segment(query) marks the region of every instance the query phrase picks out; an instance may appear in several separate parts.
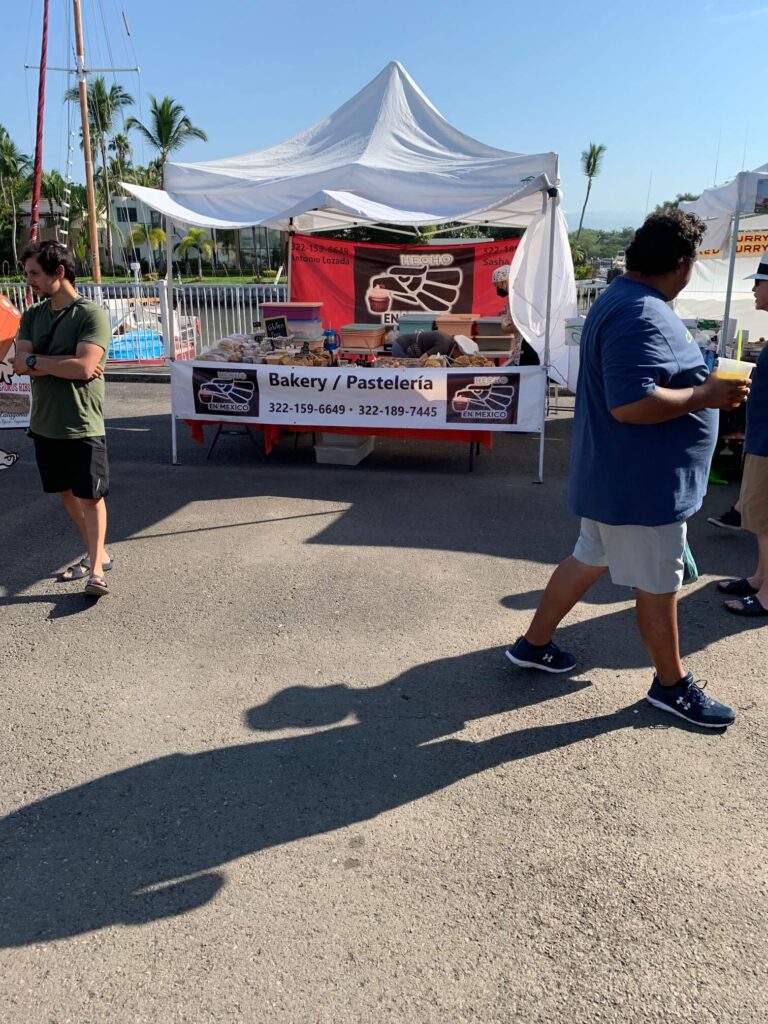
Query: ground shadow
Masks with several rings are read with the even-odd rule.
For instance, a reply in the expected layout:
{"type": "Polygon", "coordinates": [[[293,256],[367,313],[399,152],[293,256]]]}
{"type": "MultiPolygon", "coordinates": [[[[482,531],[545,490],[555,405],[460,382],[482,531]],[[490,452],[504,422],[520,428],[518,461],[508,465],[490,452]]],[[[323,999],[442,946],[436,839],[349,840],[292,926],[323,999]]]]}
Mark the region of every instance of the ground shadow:
{"type": "Polygon", "coordinates": [[[610,714],[573,722],[510,731],[510,712],[583,689],[589,682],[527,674],[510,668],[497,648],[417,666],[378,688],[358,689],[340,685],[289,688],[246,713],[248,727],[268,734],[288,727],[312,730],[289,738],[263,738],[250,743],[188,755],[178,754],[142,763],[29,805],[0,820],[0,946],[16,946],[70,936],[118,923],[138,924],[192,910],[210,900],[224,880],[219,869],[231,860],[274,846],[362,822],[500,764],[534,756],[618,729],[657,725],[659,714],[644,703],[610,714]],[[503,714],[505,734],[477,743],[455,737],[468,721],[503,714]]]}

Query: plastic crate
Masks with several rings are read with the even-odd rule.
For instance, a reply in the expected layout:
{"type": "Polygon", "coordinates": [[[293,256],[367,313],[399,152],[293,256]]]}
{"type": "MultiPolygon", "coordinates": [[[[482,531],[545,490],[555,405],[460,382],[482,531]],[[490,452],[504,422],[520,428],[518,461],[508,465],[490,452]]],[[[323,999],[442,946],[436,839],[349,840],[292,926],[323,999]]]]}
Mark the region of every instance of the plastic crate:
{"type": "MultiPolygon", "coordinates": [[[[360,436],[354,435],[354,440],[359,443],[353,446],[348,444],[315,444],[316,463],[323,464],[345,465],[350,466],[360,464],[374,449],[374,436],[360,436]]],[[[336,439],[342,435],[331,435],[336,439]]]]}

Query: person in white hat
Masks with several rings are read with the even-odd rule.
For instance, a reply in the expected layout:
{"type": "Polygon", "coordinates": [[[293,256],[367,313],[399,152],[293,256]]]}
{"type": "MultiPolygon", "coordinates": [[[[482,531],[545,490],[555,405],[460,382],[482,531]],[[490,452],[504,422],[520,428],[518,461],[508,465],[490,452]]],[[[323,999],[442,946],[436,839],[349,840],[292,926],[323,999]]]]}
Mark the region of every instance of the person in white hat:
{"type": "MultiPolygon", "coordinates": [[[[730,598],[724,603],[727,610],[738,615],[761,618],[768,616],[768,345],[764,345],[751,379],[751,389],[746,408],[745,461],[739,503],[742,528],[757,534],[758,560],[756,568],[751,576],[718,582],[718,589],[730,598]]],[[[754,280],[753,292],[756,309],[768,312],[768,253],[764,253],[756,272],[747,278],[754,280]]]]}
{"type": "MultiPolygon", "coordinates": [[[[516,357],[514,361],[519,365],[540,365],[540,360],[535,350],[522,336],[510,313],[509,303],[507,301],[497,315],[501,318],[502,330],[511,334],[511,350],[516,357]],[[516,352],[519,347],[519,356],[516,352]]],[[[500,298],[508,298],[509,293],[508,286],[510,267],[508,264],[497,268],[492,275],[492,282],[500,298]]]]}
{"type": "Polygon", "coordinates": [[[413,333],[399,334],[392,340],[392,355],[396,358],[419,358],[423,356],[438,355],[448,356],[454,358],[463,355],[471,355],[478,352],[478,344],[471,339],[462,335],[453,336],[445,332],[439,331],[418,331],[413,333]]]}

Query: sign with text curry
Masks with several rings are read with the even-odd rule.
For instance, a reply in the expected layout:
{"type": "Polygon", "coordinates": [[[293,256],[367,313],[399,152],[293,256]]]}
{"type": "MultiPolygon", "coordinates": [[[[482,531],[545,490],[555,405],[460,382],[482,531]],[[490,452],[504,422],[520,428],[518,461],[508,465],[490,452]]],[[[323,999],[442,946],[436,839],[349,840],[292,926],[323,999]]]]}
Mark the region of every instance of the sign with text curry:
{"type": "Polygon", "coordinates": [[[539,366],[466,369],[418,368],[377,369],[352,367],[336,368],[314,368],[298,366],[234,366],[230,363],[199,363],[177,362],[171,367],[173,416],[181,419],[317,427],[444,429],[540,432],[545,393],[545,372],[539,366]]]}

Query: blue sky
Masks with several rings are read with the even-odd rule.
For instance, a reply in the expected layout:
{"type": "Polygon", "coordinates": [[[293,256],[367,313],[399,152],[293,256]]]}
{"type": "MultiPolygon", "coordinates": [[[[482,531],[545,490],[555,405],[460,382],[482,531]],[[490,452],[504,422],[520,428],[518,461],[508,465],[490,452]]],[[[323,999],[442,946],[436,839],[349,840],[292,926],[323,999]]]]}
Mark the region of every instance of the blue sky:
{"type": "MultiPolygon", "coordinates": [[[[209,143],[192,142],[175,159],[203,161],[258,149],[288,137],[330,113],[376,75],[390,60],[398,58],[443,115],[456,127],[490,145],[523,153],[558,151],[569,224],[577,225],[586,183],[580,169],[580,154],[590,141],[606,144],[603,171],[594,184],[585,224],[599,228],[638,224],[649,206],[683,191],[696,191],[768,161],[761,110],[765,73],[762,44],[768,30],[768,4],[759,0],[623,0],[597,3],[446,0],[392,0],[376,5],[359,0],[271,0],[82,0],[86,29],[86,61],[90,66],[141,65],[141,74],[111,75],[139,101],[133,112],[141,118],[148,108],[147,94],[172,95],[209,135],[209,143]],[[120,12],[124,11],[130,30],[127,37],[120,12]]],[[[0,121],[25,151],[33,151],[37,76],[22,65],[39,61],[42,0],[24,0],[4,16],[0,92],[0,121]]],[[[67,116],[60,99],[65,75],[49,73],[44,166],[65,171],[67,116]]],[[[49,65],[65,65],[71,0],[51,0],[49,65]]],[[[152,154],[135,139],[136,160],[147,163],[152,154]]],[[[75,178],[83,179],[80,150],[76,150],[75,178]]]]}

